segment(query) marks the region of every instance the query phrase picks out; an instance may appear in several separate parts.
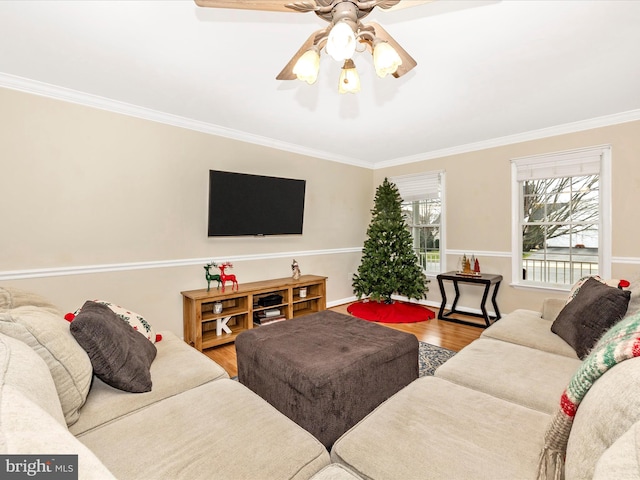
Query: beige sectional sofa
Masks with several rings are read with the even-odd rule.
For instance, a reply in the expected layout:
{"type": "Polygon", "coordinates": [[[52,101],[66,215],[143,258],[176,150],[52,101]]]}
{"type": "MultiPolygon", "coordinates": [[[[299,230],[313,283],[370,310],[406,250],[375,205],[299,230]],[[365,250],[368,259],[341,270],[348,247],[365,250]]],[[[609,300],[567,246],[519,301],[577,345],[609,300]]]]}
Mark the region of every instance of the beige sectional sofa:
{"type": "MultiPolygon", "coordinates": [[[[551,330],[552,322],[564,305],[564,300],[547,300],[542,311],[515,310],[484,331],[482,335],[439,368],[433,377],[420,378],[389,399],[335,442],[331,454],[332,461],[343,465],[355,474],[368,479],[490,479],[495,480],[536,479],[545,433],[559,405],[561,395],[581,363],[574,350],[551,330]]],[[[591,388],[577,411],[569,439],[564,474],[566,479],[640,479],[640,358],[633,358],[620,363],[604,374],[591,388]]]]}
{"type": "Polygon", "coordinates": [[[329,454],[320,442],[244,386],[230,379],[224,369],[168,331],[160,332],[163,340],[156,342],[157,354],[151,365],[152,391],[144,393],[130,393],[115,389],[83,370],[86,363],[70,335],[68,323],[54,305],[39,297],[0,287],[0,333],[0,361],[0,454],[78,454],[79,479],[275,479],[308,479],[318,473],[318,478],[331,479],[332,472],[347,473],[335,466],[320,473],[330,463],[329,454]]]}
{"type": "MultiPolygon", "coordinates": [[[[169,332],[162,332],[163,339],[156,343],[157,354],[151,365],[152,390],[144,393],[127,393],[112,387],[84,371],[82,355],[74,349],[68,325],[54,305],[39,297],[0,287],[0,454],[78,454],[80,479],[312,479],[316,480],[391,479],[536,479],[544,436],[565,387],[581,362],[572,348],[549,329],[565,302],[556,300],[546,301],[541,312],[517,309],[484,331],[482,336],[438,369],[435,376],[418,379],[390,398],[335,442],[330,455],[319,441],[226,374],[222,368],[169,332]],[[36,329],[40,324],[56,325],[44,335],[36,329]]],[[[566,479],[640,479],[640,357],[617,364],[593,385],[577,412],[569,441],[565,471],[566,479]]]]}

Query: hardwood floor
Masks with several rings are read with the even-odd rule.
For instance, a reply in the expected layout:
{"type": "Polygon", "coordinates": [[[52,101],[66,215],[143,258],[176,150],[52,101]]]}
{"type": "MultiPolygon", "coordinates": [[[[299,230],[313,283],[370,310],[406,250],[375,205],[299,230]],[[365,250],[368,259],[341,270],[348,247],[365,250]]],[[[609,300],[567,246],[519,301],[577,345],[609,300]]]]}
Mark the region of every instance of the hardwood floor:
{"type": "MultiPolygon", "coordinates": [[[[392,328],[413,334],[421,341],[453,350],[458,351],[479,337],[484,329],[436,319],[423,322],[404,324],[379,324],[389,328],[392,328]]],[[[208,349],[203,352],[223,367],[231,377],[237,376],[237,364],[235,346],[234,343],[208,349]]],[[[329,309],[340,313],[349,314],[347,310],[348,304],[344,304],[329,309]]]]}

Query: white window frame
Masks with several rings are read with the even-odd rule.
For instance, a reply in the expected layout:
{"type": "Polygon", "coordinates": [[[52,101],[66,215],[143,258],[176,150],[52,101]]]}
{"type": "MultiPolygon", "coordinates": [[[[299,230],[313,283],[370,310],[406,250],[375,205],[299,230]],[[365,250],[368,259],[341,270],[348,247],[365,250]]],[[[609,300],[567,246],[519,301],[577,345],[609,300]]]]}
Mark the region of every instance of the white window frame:
{"type": "Polygon", "coordinates": [[[598,250],[599,276],[610,279],[612,258],[611,251],[611,145],[601,145],[586,148],[511,159],[512,207],[512,286],[567,291],[572,286],[547,283],[526,281],[522,279],[522,228],[523,214],[522,210],[523,198],[522,180],[530,179],[555,178],[599,174],[599,201],[598,250]]]}
{"type": "Polygon", "coordinates": [[[445,221],[446,217],[445,212],[445,170],[438,170],[400,176],[390,177],[389,181],[395,184],[399,191],[403,203],[439,198],[440,202],[440,217],[439,232],[440,236],[439,247],[440,258],[439,267],[439,272],[433,272],[425,271],[425,275],[434,276],[445,271],[446,265],[446,228],[445,221]]]}

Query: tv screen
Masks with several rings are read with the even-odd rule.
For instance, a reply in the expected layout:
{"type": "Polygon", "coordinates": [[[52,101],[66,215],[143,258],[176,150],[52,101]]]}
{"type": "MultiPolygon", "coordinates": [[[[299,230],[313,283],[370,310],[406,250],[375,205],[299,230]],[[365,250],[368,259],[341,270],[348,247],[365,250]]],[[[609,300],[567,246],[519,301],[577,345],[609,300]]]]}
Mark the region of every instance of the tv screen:
{"type": "Polygon", "coordinates": [[[209,181],[208,237],[253,235],[257,236],[275,235],[302,234],[303,225],[305,190],[306,181],[302,180],[210,170],[209,181]]]}

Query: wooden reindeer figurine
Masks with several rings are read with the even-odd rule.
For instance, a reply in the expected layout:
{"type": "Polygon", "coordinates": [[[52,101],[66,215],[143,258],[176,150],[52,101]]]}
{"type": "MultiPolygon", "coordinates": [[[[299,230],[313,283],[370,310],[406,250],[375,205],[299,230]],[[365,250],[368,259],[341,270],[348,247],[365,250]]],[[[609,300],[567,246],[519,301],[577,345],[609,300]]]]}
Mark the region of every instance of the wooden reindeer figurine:
{"type": "Polygon", "coordinates": [[[212,260],[212,262],[204,266],[205,271],[206,271],[205,275],[207,282],[207,292],[211,291],[210,290],[210,285],[211,281],[217,281],[217,286],[218,290],[220,288],[221,280],[220,275],[216,274],[210,274],[210,268],[214,267],[218,267],[217,266],[212,260]]]}
{"type": "Polygon", "coordinates": [[[232,282],[232,291],[234,288],[238,291],[238,283],[235,275],[229,275],[225,274],[225,268],[233,268],[233,266],[230,262],[226,262],[218,266],[220,273],[220,280],[222,284],[222,292],[226,291],[225,290],[225,284],[228,280],[232,282]]]}

